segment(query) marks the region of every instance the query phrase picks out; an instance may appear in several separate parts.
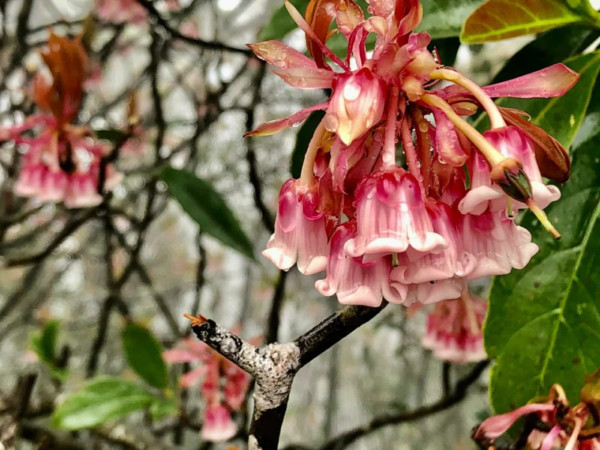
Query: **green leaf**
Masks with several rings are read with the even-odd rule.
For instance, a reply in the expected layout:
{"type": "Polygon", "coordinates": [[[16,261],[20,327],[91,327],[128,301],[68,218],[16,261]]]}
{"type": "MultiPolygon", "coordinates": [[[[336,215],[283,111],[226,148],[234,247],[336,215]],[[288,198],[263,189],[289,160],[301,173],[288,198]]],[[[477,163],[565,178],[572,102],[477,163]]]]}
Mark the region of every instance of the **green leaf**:
{"type": "MultiPolygon", "coordinates": [[[[543,128],[560,142],[567,150],[572,142],[583,121],[600,68],[600,52],[597,51],[568,59],[564,63],[581,75],[579,80],[575,86],[563,96],[547,99],[502,99],[497,102],[498,105],[522,110],[530,114],[532,122],[543,128]]],[[[481,115],[475,126],[480,130],[488,129],[488,123],[486,115],[481,115]]]]}
{"type": "Polygon", "coordinates": [[[584,119],[572,144],[573,147],[576,148],[596,134],[600,128],[600,89],[595,88],[593,91],[584,119]]]}
{"type": "Polygon", "coordinates": [[[598,272],[600,261],[600,132],[597,128],[596,133],[580,145],[574,152],[571,181],[567,183],[560,200],[547,208],[548,216],[564,235],[560,241],[555,241],[545,232],[530,212],[525,215],[521,224],[532,231],[533,239],[540,247],[540,251],[522,271],[514,271],[509,275],[495,278],[490,293],[489,313],[484,330],[486,350],[489,356],[497,359],[491,375],[490,387],[491,403],[498,414],[524,404],[534,396],[546,394],[553,383],[561,383],[572,402],[577,403],[579,391],[583,385],[585,376],[600,366],[600,279],[598,272]]]}
{"type": "Polygon", "coordinates": [[[579,25],[573,25],[562,28],[550,30],[540,35],[534,40],[515,53],[494,78],[494,83],[508,80],[543,68],[559,62],[578,54],[595,40],[598,33],[590,29],[584,28],[579,25]]]}
{"type": "Polygon", "coordinates": [[[192,172],[166,167],[160,173],[160,178],[168,185],[170,192],[192,219],[198,223],[203,232],[211,236],[251,259],[255,260],[253,245],[240,226],[238,221],[221,196],[208,182],[196,177],[192,172]]]}
{"type": "Polygon", "coordinates": [[[69,395],[65,401],[57,407],[52,416],[52,423],[54,427],[72,430],[94,427],[125,415],[148,407],[156,398],[136,383],[118,378],[108,377],[103,377],[92,380],[80,391],[69,395]]]}
{"type": "Polygon", "coordinates": [[[122,334],[122,341],[125,354],[128,363],[133,370],[150,385],[159,389],[163,389],[167,387],[168,381],[168,374],[166,365],[162,355],[162,349],[159,343],[149,331],[144,327],[130,321],[127,325],[122,334]]]}
{"type": "Polygon", "coordinates": [[[60,329],[59,321],[54,320],[50,320],[45,325],[40,334],[32,337],[31,342],[32,348],[40,360],[54,367],[56,360],[56,349],[58,336],[60,329]]]}
{"type": "MultiPolygon", "coordinates": [[[[297,26],[290,16],[286,9],[283,5],[274,12],[269,21],[261,30],[258,37],[259,41],[274,40],[280,40],[297,27],[297,26]]],[[[303,15],[310,0],[290,0],[290,1],[303,15]]]]}
{"type": "Polygon", "coordinates": [[[296,143],[291,157],[290,166],[290,172],[293,178],[299,178],[300,176],[305,154],[308,148],[309,143],[318,125],[324,117],[325,113],[324,111],[314,111],[308,118],[301,127],[298,132],[296,139],[296,143]]]}
{"type": "Polygon", "coordinates": [[[160,420],[170,416],[177,416],[179,412],[177,404],[173,399],[167,399],[155,398],[151,404],[149,410],[153,420],[160,420]]]}
{"type": "Polygon", "coordinates": [[[521,1],[487,0],[469,16],[464,25],[460,36],[462,43],[474,44],[500,40],[530,34],[538,33],[551,29],[583,21],[587,18],[571,7],[566,2],[559,0],[537,0],[521,1]]]}
{"type": "Polygon", "coordinates": [[[467,18],[484,0],[422,0],[423,10],[423,20],[415,31],[427,32],[435,39],[459,36],[463,24],[467,18]]]}

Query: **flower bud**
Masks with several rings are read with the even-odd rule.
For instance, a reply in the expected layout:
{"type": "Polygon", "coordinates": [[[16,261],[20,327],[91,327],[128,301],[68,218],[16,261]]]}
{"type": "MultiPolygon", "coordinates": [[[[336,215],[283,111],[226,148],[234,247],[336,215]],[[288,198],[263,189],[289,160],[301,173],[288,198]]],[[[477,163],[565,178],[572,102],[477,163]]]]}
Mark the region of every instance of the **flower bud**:
{"type": "Polygon", "coordinates": [[[336,133],[345,145],[349,145],[357,138],[361,136],[380,121],[383,115],[386,97],[384,82],[373,74],[368,68],[365,67],[355,73],[341,76],[334,87],[334,91],[330,100],[324,124],[327,130],[336,133]]]}

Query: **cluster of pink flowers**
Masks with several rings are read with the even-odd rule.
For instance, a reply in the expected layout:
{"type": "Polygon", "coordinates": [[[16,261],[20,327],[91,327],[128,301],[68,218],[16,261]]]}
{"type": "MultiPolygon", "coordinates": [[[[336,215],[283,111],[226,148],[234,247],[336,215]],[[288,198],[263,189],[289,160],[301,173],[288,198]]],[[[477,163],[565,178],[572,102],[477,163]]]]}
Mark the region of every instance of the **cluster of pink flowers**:
{"type": "Polygon", "coordinates": [[[295,263],[303,274],[326,273],[314,286],[322,295],[336,295],[341,303],[377,307],[385,300],[407,306],[415,302],[426,304],[463,297],[469,280],[523,268],[538,250],[527,230],[516,225],[513,219],[517,210],[529,207],[553,235],[559,236],[542,209],[561,195],[557,188],[545,185],[541,177],[568,178],[568,156],[554,139],[552,148],[532,136],[547,135],[534,125],[520,119],[520,112],[498,108],[491,98],[506,96],[525,98],[561,96],[577,82],[579,76],[561,63],[514,80],[482,88],[453,69],[443,67],[427,48],[431,36],[411,31],[419,24],[423,10],[418,0],[369,0],[369,18],[353,0],[313,4],[304,17],[286,0],[286,7],[305,34],[312,59],[278,41],[267,41],[250,46],[257,56],[275,66],[274,72],[290,85],[305,89],[332,89],[331,99],[285,118],[263,124],[248,135],[269,135],[306,119],[314,110],[327,110],[309,145],[300,178],[288,180],[281,189],[275,229],[263,254],[279,268],[288,271],[295,263]],[[346,59],[341,59],[324,45],[333,20],[349,44],[346,59]],[[481,134],[463,119],[475,112],[482,107],[490,118],[491,128],[481,134]],[[377,36],[373,52],[368,52],[365,44],[368,34],[377,36]],[[562,167],[548,167],[548,160],[563,161],[562,167]],[[437,88],[439,80],[450,82],[451,86],[437,88]]]}
{"type": "MultiPolygon", "coordinates": [[[[598,419],[595,406],[591,406],[595,413],[590,412],[590,404],[597,402],[596,394],[589,404],[583,402],[571,408],[561,385],[555,384],[545,402],[528,404],[508,413],[491,417],[485,420],[473,433],[473,438],[486,447],[494,448],[493,442],[511,428],[519,418],[534,415],[537,419],[537,423],[527,436],[527,448],[534,450],[550,450],[554,448],[562,448],[566,450],[600,450],[600,441],[598,428],[595,423],[598,419]]],[[[597,377],[597,373],[591,377],[597,377]]]]}
{"type": "Polygon", "coordinates": [[[168,363],[200,363],[200,366],[183,375],[180,380],[181,386],[188,387],[202,379],[201,392],[205,407],[201,433],[202,440],[214,442],[226,441],[234,437],[237,432],[238,428],[232,418],[232,411],[240,411],[244,404],[250,381],[250,376],[236,365],[219,354],[204,343],[192,338],[182,340],[176,348],[166,351],[163,356],[168,363]]]}
{"type": "MultiPolygon", "coordinates": [[[[98,191],[102,158],[111,148],[96,140],[90,127],[71,124],[77,115],[82,99],[82,90],[87,74],[88,59],[79,39],[70,40],[51,33],[48,42],[48,48],[41,55],[51,75],[51,81],[42,73],[38,73],[34,81],[33,93],[35,102],[41,112],[27,117],[22,123],[0,130],[0,141],[12,140],[25,152],[19,177],[13,189],[17,195],[36,198],[44,202],[63,202],[68,209],[98,205],[103,200],[98,191]]],[[[103,168],[104,189],[110,190],[121,181],[121,175],[108,163],[103,168]]]]}

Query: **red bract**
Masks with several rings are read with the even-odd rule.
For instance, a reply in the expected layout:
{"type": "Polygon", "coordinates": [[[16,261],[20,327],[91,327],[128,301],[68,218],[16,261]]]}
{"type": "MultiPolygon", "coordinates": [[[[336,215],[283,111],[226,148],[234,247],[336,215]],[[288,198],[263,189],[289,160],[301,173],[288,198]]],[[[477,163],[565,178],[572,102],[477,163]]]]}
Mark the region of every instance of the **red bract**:
{"type": "Polygon", "coordinates": [[[88,57],[78,37],[72,40],[60,37],[51,32],[47,49],[42,51],[41,55],[49,70],[51,78],[47,79],[41,72],[35,76],[33,88],[34,99],[41,112],[30,116],[23,123],[0,131],[0,139],[13,141],[26,151],[14,192],[18,195],[36,198],[43,202],[63,202],[67,208],[77,208],[98,205],[102,200],[99,190],[100,169],[104,170],[103,177],[103,189],[110,190],[120,182],[121,176],[109,163],[101,168],[101,159],[111,149],[94,139],[93,131],[85,126],[77,126],[72,124],[78,113],[83,95],[83,86],[87,76],[88,57]],[[34,131],[34,137],[21,135],[28,130],[34,131]]]}
{"type": "Polygon", "coordinates": [[[563,95],[578,80],[578,74],[561,64],[492,86],[481,87],[454,70],[440,66],[428,49],[430,35],[412,32],[421,19],[422,9],[418,0],[370,0],[366,13],[353,0],[311,0],[304,17],[286,0],[287,10],[306,35],[310,58],[280,42],[269,41],[249,46],[258,57],[275,66],[274,72],[290,85],[305,89],[332,89],[329,101],[305,109],[289,117],[264,124],[247,135],[271,134],[305,120],[313,110],[327,110],[307,149],[300,179],[287,181],[281,192],[275,233],[264,253],[280,269],[287,270],[297,261],[302,273],[313,273],[327,268],[327,277],[315,285],[324,296],[336,293],[341,303],[378,306],[384,297],[395,303],[430,303],[462,296],[468,280],[523,268],[538,250],[529,233],[512,220],[519,209],[530,208],[554,236],[559,236],[542,209],[561,196],[557,187],[544,185],[543,175],[562,181],[568,177],[569,160],[559,143],[539,128],[520,118],[521,112],[497,108],[491,97],[553,97],[563,95]],[[489,115],[491,128],[481,134],[463,119],[481,107],[489,115]],[[346,58],[337,57],[326,45],[327,38],[338,31],[347,39],[346,58]],[[436,80],[449,81],[451,86],[435,90],[436,80]],[[375,35],[374,49],[366,48],[368,35],[375,35]]]}

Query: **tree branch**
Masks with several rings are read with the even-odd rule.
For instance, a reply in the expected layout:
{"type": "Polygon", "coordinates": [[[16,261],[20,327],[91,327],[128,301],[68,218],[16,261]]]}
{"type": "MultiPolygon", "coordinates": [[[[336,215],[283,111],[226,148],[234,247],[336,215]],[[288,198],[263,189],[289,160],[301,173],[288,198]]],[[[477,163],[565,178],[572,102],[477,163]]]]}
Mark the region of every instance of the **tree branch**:
{"type": "Polygon", "coordinates": [[[225,357],[235,363],[254,377],[256,382],[253,396],[255,402],[249,437],[249,450],[276,450],[293,380],[298,370],[356,329],[373,318],[388,305],[386,301],[379,309],[360,306],[345,306],[293,342],[284,344],[273,343],[259,348],[252,345],[213,322],[201,316],[192,319],[192,329],[198,338],[225,357]]]}
{"type": "Polygon", "coordinates": [[[353,442],[370,434],[384,427],[414,421],[435,414],[451,407],[462,401],[465,397],[470,386],[477,381],[483,372],[489,364],[489,361],[482,361],[474,366],[474,368],[464,377],[458,381],[452,392],[444,396],[437,401],[429,405],[423,406],[411,411],[392,415],[386,415],[374,418],[366,424],[344,433],[331,440],[319,448],[319,450],[338,450],[346,447],[353,442]]]}

